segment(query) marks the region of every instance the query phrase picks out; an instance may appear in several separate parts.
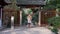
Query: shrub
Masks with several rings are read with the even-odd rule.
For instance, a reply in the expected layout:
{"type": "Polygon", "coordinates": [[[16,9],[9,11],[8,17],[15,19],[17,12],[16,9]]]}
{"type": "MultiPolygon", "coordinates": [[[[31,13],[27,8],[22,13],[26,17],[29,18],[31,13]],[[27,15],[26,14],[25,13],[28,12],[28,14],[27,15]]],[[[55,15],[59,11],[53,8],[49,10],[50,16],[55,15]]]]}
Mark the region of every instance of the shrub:
{"type": "Polygon", "coordinates": [[[58,34],[58,29],[57,28],[54,28],[50,30],[56,34],[58,34]]]}
{"type": "Polygon", "coordinates": [[[48,24],[50,25],[51,23],[53,27],[54,28],[50,30],[56,34],[58,34],[58,29],[60,25],[60,16],[57,17],[53,17],[48,19],[48,24]]]}
{"type": "Polygon", "coordinates": [[[60,16],[56,17],[53,17],[48,19],[48,24],[54,24],[51,26],[58,28],[60,25],[60,16]]]}

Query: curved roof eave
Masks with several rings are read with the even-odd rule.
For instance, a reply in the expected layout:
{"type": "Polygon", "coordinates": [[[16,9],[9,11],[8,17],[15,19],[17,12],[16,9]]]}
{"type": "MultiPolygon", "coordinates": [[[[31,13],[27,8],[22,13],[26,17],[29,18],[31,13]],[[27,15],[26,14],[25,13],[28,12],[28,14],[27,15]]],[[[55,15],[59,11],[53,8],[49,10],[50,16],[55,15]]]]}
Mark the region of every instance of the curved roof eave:
{"type": "MultiPolygon", "coordinates": [[[[17,0],[17,4],[26,5],[46,5],[46,2],[41,0],[17,0]]],[[[11,1],[9,0],[3,0],[7,3],[11,3],[11,1]]]]}

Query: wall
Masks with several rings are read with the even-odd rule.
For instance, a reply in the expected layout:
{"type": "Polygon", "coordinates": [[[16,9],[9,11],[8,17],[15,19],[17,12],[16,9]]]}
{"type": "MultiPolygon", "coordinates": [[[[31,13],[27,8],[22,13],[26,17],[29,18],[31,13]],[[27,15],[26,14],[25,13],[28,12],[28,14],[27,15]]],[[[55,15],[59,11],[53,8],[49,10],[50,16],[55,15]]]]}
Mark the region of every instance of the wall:
{"type": "Polygon", "coordinates": [[[56,16],[56,10],[54,9],[50,10],[45,10],[41,12],[41,25],[45,24],[46,26],[48,24],[47,19],[52,17],[56,16]]]}

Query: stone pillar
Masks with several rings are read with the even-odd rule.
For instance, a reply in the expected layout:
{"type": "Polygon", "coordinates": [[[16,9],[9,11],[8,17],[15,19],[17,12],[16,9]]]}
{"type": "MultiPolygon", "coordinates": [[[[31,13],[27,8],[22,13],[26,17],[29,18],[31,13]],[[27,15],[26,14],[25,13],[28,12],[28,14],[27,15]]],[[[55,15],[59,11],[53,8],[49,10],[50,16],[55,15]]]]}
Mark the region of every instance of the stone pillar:
{"type": "Polygon", "coordinates": [[[14,16],[11,16],[11,34],[16,34],[16,32],[14,30],[14,16]]]}
{"type": "Polygon", "coordinates": [[[11,16],[11,29],[13,32],[14,28],[14,16],[11,16]]]}
{"type": "Polygon", "coordinates": [[[58,14],[58,9],[56,9],[56,17],[60,16],[58,14]]]}
{"type": "Polygon", "coordinates": [[[22,23],[22,11],[20,11],[20,26],[22,23]]]}
{"type": "Polygon", "coordinates": [[[39,10],[39,21],[38,25],[41,26],[41,12],[43,8],[44,7],[40,7],[39,10]]]}
{"type": "Polygon", "coordinates": [[[1,28],[2,26],[2,7],[1,9],[1,28]]]}
{"type": "Polygon", "coordinates": [[[38,25],[40,26],[41,24],[41,11],[39,11],[39,19],[38,17],[39,21],[38,25]]]}
{"type": "Polygon", "coordinates": [[[0,12],[1,10],[0,21],[0,27],[2,27],[2,7],[1,9],[0,12]]]}

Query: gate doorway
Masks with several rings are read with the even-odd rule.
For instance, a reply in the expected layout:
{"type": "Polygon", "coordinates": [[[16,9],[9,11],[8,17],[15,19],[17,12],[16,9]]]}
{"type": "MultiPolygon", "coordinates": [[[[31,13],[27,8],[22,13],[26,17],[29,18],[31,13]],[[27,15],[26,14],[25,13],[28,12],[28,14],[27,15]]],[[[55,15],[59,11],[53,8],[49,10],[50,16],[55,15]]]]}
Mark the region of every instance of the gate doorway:
{"type": "Polygon", "coordinates": [[[27,25],[28,21],[27,20],[27,16],[29,13],[30,11],[32,15],[31,14],[32,18],[32,21],[33,25],[38,25],[39,17],[39,10],[38,12],[39,8],[35,7],[36,8],[21,8],[22,16],[22,20],[20,21],[23,21],[19,24],[23,26],[26,25],[27,25]]]}
{"type": "Polygon", "coordinates": [[[56,15],[56,11],[54,10],[45,11],[41,11],[41,12],[39,15],[39,10],[40,12],[39,7],[24,7],[20,8],[22,10],[18,11],[7,11],[7,10],[2,12],[4,13],[2,14],[3,18],[2,17],[3,21],[3,25],[9,27],[11,27],[11,16],[14,15],[14,26],[27,25],[27,12],[29,12],[29,9],[31,11],[32,15],[32,22],[34,25],[38,25],[39,19],[40,18],[41,20],[40,19],[41,23],[39,24],[44,25],[44,24],[47,25],[48,24],[47,20],[45,20],[56,15]],[[41,13],[41,15],[39,18],[39,16],[41,13]],[[22,14],[19,13],[22,12],[22,14]],[[20,16],[21,14],[22,16],[23,17],[20,16]],[[22,21],[21,19],[22,17],[22,21]]]}

